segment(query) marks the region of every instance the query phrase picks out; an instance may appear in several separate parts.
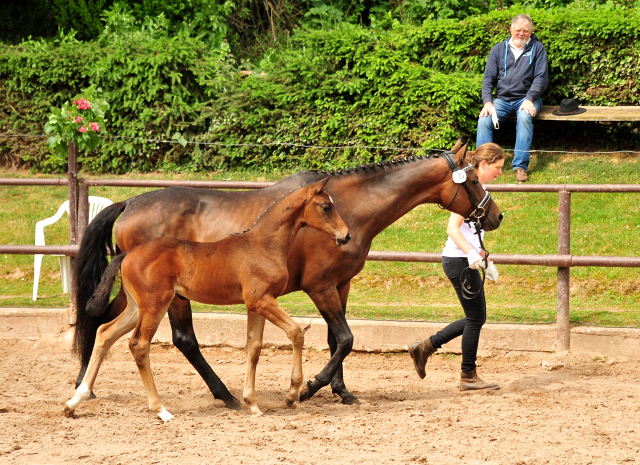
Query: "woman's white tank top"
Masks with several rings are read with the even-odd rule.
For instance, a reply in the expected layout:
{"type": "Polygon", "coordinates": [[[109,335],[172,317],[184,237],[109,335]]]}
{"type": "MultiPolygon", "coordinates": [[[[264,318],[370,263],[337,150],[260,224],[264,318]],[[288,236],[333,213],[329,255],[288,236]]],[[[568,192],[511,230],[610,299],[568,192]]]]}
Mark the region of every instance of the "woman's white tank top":
{"type": "MultiPolygon", "coordinates": [[[[476,222],[463,222],[460,228],[462,234],[470,246],[474,248],[479,253],[481,249],[479,237],[476,233],[476,222]]],[[[466,257],[466,255],[454,242],[449,235],[442,252],[442,256],[449,257],[466,257]]],[[[481,228],[482,239],[484,240],[484,232],[481,228]]]]}

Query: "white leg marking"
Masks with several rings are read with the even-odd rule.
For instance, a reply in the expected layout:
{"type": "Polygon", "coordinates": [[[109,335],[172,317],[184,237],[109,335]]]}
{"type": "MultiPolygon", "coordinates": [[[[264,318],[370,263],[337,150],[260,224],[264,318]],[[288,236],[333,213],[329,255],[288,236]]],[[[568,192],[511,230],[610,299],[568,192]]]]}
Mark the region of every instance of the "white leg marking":
{"type": "Polygon", "coordinates": [[[263,414],[257,405],[253,405],[248,407],[253,417],[258,417],[263,415],[263,414]]]}
{"type": "Polygon", "coordinates": [[[81,402],[86,400],[90,397],[91,391],[86,383],[82,383],[76,390],[76,392],[73,398],[67,402],[67,406],[68,406],[70,410],[74,410],[81,402]]]}
{"type": "Polygon", "coordinates": [[[161,412],[158,413],[159,418],[165,422],[165,423],[173,419],[175,417],[169,413],[163,406],[161,412]]]}

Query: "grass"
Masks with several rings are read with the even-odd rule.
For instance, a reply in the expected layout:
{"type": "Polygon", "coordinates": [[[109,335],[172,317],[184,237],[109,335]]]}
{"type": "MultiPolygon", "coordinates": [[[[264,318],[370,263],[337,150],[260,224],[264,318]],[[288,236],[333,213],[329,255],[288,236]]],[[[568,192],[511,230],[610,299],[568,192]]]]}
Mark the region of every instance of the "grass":
{"type": "MultiPolygon", "coordinates": [[[[462,315],[459,304],[439,264],[422,263],[368,262],[362,272],[353,280],[347,314],[353,318],[387,319],[421,321],[450,321],[462,315]]],[[[571,252],[576,255],[637,256],[640,242],[640,194],[618,193],[572,194],[571,252]]],[[[578,324],[640,327],[640,268],[620,268],[574,267],[571,271],[571,320],[578,324]]],[[[494,253],[523,254],[557,254],[557,226],[558,196],[554,193],[494,193],[494,198],[506,215],[502,227],[486,236],[486,247],[494,253]]],[[[499,266],[500,278],[497,284],[488,283],[486,289],[490,321],[508,323],[551,323],[556,320],[556,268],[536,266],[499,266]]],[[[639,182],[640,166],[638,156],[569,156],[546,154],[532,157],[530,182],[540,184],[554,183],[622,184],[639,182]]],[[[67,196],[66,187],[18,186],[0,186],[0,244],[33,244],[35,222],[52,215],[67,196]]],[[[44,257],[38,301],[32,301],[33,256],[0,255],[0,306],[61,307],[68,305],[68,296],[62,294],[57,257],[44,257]]],[[[447,213],[432,205],[423,205],[413,210],[379,235],[373,243],[372,250],[440,252],[446,237],[447,213]]],[[[278,180],[288,173],[263,174],[239,172],[197,174],[133,174],[125,177],[139,179],[278,180]]],[[[291,314],[318,316],[315,306],[304,293],[295,293],[278,299],[291,314]]],[[[103,187],[90,189],[90,195],[104,196],[116,201],[140,194],[149,189],[103,187]]],[[[46,230],[47,244],[68,244],[68,222],[66,217],[46,230]]],[[[194,304],[194,310],[245,313],[243,306],[215,307],[194,304]]],[[[0,171],[0,177],[46,177],[22,171],[0,171]]],[[[514,183],[514,175],[507,169],[499,183],[514,183]]]]}

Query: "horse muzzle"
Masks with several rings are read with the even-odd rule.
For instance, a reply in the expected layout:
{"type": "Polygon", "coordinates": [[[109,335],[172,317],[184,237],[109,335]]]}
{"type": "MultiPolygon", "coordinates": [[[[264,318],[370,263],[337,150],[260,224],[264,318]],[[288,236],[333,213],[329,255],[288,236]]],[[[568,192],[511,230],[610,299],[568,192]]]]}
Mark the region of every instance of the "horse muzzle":
{"type": "Polygon", "coordinates": [[[501,211],[497,216],[493,217],[489,215],[485,215],[480,219],[480,223],[483,230],[488,231],[492,231],[498,229],[504,217],[504,215],[501,211]]]}
{"type": "Polygon", "coordinates": [[[351,240],[351,236],[350,232],[348,232],[344,235],[338,234],[335,237],[335,241],[336,245],[340,246],[345,245],[351,240]]]}

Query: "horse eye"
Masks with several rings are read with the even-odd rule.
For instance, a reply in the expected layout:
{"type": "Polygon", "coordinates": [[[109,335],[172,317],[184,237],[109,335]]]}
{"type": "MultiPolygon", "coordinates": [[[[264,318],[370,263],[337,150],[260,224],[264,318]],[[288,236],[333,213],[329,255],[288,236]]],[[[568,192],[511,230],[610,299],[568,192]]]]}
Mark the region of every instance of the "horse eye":
{"type": "Polygon", "coordinates": [[[479,184],[479,180],[477,179],[473,180],[472,183],[473,185],[477,185],[479,184]]]}
{"type": "Polygon", "coordinates": [[[322,207],[325,212],[328,212],[332,210],[332,205],[330,204],[324,204],[322,207]]]}

